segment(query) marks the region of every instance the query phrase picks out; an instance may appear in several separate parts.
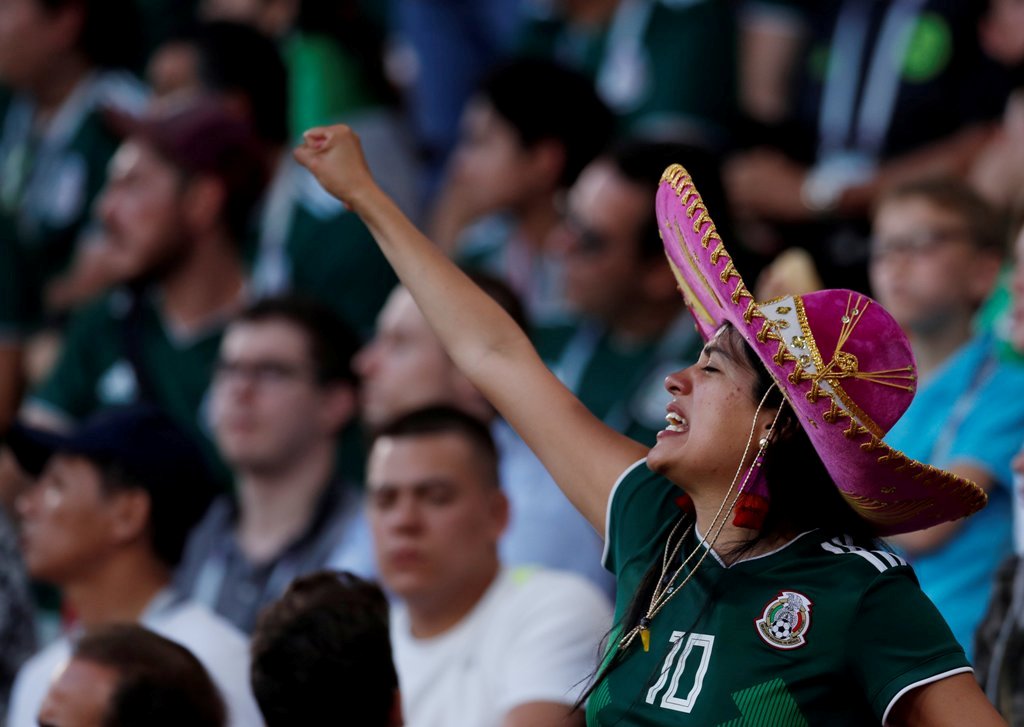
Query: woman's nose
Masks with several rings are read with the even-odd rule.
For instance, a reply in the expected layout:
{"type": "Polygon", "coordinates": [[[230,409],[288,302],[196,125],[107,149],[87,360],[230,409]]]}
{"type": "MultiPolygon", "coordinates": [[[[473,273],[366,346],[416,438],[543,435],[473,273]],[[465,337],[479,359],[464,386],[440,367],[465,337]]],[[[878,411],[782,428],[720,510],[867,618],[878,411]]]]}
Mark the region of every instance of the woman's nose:
{"type": "Polygon", "coordinates": [[[664,384],[666,390],[674,396],[685,394],[691,390],[691,383],[689,375],[689,369],[682,369],[668,375],[665,379],[664,384]]]}

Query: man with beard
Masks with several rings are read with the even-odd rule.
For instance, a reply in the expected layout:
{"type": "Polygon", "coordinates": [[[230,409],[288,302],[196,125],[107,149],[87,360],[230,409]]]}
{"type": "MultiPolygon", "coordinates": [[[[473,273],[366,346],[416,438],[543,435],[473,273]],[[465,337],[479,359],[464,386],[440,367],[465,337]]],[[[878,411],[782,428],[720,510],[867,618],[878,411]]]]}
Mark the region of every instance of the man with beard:
{"type": "Polygon", "coordinates": [[[106,231],[118,279],[130,281],[83,309],[71,322],[57,366],[25,405],[23,418],[36,426],[63,429],[100,408],[141,401],[157,404],[194,432],[203,430],[201,411],[225,322],[245,304],[246,286],[241,240],[266,178],[250,130],[216,103],[201,99],[135,120],[121,119],[126,138],[112,159],[106,186],[98,202],[98,212],[106,231]]]}

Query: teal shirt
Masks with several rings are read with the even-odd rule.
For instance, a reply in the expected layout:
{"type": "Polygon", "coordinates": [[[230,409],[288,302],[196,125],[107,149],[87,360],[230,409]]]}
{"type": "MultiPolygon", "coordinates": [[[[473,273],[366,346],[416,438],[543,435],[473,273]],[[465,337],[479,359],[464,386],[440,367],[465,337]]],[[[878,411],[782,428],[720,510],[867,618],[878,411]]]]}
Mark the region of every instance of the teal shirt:
{"type": "Polygon", "coordinates": [[[685,310],[662,337],[643,341],[624,342],[594,322],[584,322],[573,325],[535,326],[533,332],[534,342],[541,357],[559,378],[593,414],[618,431],[648,446],[653,446],[657,432],[665,426],[665,407],[669,398],[664,386],[665,376],[695,363],[704,344],[696,332],[689,313],[685,310]]]}
{"type": "MultiPolygon", "coordinates": [[[[940,677],[971,671],[966,657],[933,605],[921,592],[911,569],[894,553],[856,548],[845,537],[831,538],[818,531],[806,532],[774,552],[740,561],[728,568],[690,532],[679,552],[696,554],[675,582],[681,583],[704,553],[708,553],[693,576],[651,621],[649,652],[644,652],[638,637],[618,663],[601,679],[587,706],[588,725],[666,726],[670,725],[787,726],[880,724],[899,696],[912,687],[940,677]]],[[[618,578],[615,623],[619,624],[646,571],[661,560],[669,533],[679,520],[678,487],[648,470],[643,460],[626,471],[613,490],[607,526],[605,564],[618,578]]],[[[613,631],[613,649],[623,628],[613,631]]]]}

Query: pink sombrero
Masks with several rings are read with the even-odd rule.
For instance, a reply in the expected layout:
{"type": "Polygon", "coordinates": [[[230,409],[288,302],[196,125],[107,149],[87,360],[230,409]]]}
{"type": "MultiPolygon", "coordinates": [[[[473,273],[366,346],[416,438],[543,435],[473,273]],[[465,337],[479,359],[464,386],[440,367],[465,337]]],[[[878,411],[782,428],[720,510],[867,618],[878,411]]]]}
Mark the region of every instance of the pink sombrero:
{"type": "Polygon", "coordinates": [[[825,290],[805,295],[787,296],[763,303],[756,302],[740,277],[687,171],[675,164],[663,173],[656,204],[658,221],[669,262],[702,336],[707,340],[723,323],[732,323],[762,361],[798,415],[815,448],[846,501],[883,536],[907,532],[966,517],[984,507],[988,497],[975,483],[909,458],[881,441],[910,404],[916,385],[916,367],[907,337],[888,312],[868,296],[849,290],[825,290]]]}

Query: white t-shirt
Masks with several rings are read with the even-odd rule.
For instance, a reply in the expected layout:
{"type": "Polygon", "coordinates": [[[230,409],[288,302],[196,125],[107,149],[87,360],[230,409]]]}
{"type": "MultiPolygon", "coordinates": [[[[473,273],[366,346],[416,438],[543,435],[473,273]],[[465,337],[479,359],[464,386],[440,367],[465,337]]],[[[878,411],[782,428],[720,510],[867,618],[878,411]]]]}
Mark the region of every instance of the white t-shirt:
{"type": "MultiPolygon", "coordinates": [[[[205,667],[220,691],[228,710],[230,727],[259,727],[263,725],[262,717],[251,691],[249,680],[250,659],[247,639],[239,630],[201,604],[175,597],[168,591],[163,591],[154,598],[140,620],[141,625],[189,649],[205,667]]],[[[71,647],[68,637],[61,637],[28,660],[19,671],[12,692],[8,727],[37,727],[39,710],[51,683],[70,657],[71,647]]]]}
{"type": "Polygon", "coordinates": [[[499,727],[508,711],[527,702],[550,702],[572,705],[596,668],[600,644],[611,623],[612,612],[606,597],[585,579],[572,574],[529,568],[503,570],[477,605],[460,623],[437,637],[419,640],[411,636],[408,614],[403,605],[392,608],[391,637],[407,727],[499,727]]]}

